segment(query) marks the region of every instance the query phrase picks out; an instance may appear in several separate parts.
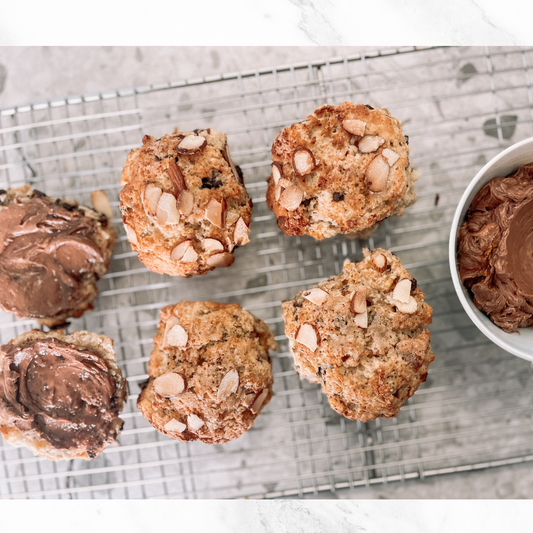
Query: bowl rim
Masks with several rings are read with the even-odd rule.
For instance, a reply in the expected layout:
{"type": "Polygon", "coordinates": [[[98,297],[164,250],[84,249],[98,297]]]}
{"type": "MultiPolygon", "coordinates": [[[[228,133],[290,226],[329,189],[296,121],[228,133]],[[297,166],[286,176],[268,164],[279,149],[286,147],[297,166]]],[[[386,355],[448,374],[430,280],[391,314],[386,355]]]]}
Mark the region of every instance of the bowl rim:
{"type": "MultiPolygon", "coordinates": [[[[481,313],[474,305],[467,293],[459,276],[459,271],[456,258],[458,241],[458,233],[459,225],[463,221],[459,219],[462,211],[472,191],[487,172],[499,161],[504,157],[524,145],[533,144],[533,137],[530,137],[510,146],[498,154],[484,165],[473,178],[464,192],[456,208],[452,222],[449,240],[449,264],[453,283],[455,291],[464,309],[469,317],[480,331],[493,342],[508,352],[519,357],[533,362],[533,351],[529,352],[515,346],[511,346],[501,337],[493,333],[480,318],[474,309],[481,313]]],[[[512,335],[501,330],[503,334],[512,335]]]]}

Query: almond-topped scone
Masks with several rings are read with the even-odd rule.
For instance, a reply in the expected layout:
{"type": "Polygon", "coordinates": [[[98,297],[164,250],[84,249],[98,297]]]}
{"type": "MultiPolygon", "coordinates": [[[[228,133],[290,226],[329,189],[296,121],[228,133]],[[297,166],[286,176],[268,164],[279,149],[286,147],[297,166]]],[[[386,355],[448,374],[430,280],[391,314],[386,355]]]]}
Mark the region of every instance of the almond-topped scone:
{"type": "Polygon", "coordinates": [[[22,334],[5,345],[0,346],[0,431],[6,440],[14,445],[27,447],[35,454],[50,460],[72,459],[76,458],[91,459],[100,454],[107,446],[115,441],[124,424],[119,415],[127,398],[127,383],[116,363],[112,340],[106,336],[78,330],[69,336],[60,331],[45,333],[38,330],[33,330],[22,334]]]}
{"type": "Polygon", "coordinates": [[[252,426],[255,419],[271,399],[273,382],[269,349],[278,349],[274,337],[266,324],[238,305],[206,302],[181,302],[163,308],[148,371],[150,378],[139,396],[137,404],[144,416],[160,432],[172,438],[183,442],[197,440],[210,444],[227,442],[238,437],[252,426]]]}
{"type": "Polygon", "coordinates": [[[41,324],[51,327],[61,325],[70,317],[78,318],[91,307],[97,293],[97,281],[107,272],[116,239],[116,233],[111,224],[112,212],[108,197],[101,191],[93,191],[92,198],[94,209],[80,205],[76,202],[52,198],[26,185],[17,189],[0,190],[0,309],[20,317],[34,318],[41,324]]]}
{"type": "Polygon", "coordinates": [[[279,227],[287,235],[309,235],[319,240],[339,234],[346,234],[355,238],[367,238],[386,217],[403,214],[405,208],[417,201],[413,185],[418,174],[410,168],[408,139],[403,135],[401,121],[391,117],[387,109],[376,109],[371,106],[346,102],[338,106],[322,105],[303,122],[286,127],[277,137],[272,146],[272,174],[268,179],[267,201],[270,208],[276,215],[279,227]]]}
{"type": "Polygon", "coordinates": [[[423,327],[432,322],[432,309],[424,300],[424,295],[413,278],[405,269],[398,258],[388,251],[379,248],[371,252],[364,249],[365,259],[357,264],[346,260],[342,273],[298,294],[295,298],[282,304],[286,330],[298,374],[310,381],[320,383],[333,409],[348,418],[365,422],[380,417],[394,417],[405,402],[427,378],[428,365],[435,359],[430,347],[430,332],[423,327]]]}
{"type": "Polygon", "coordinates": [[[152,271],[186,277],[207,272],[217,267],[226,267],[234,262],[233,250],[237,247],[247,243],[252,211],[252,203],[244,186],[240,168],[234,165],[230,155],[225,134],[212,129],[166,135],[159,140],[147,135],[143,138],[143,146],[130,152],[122,173],[121,212],[128,239],[142,262],[152,271]]]}

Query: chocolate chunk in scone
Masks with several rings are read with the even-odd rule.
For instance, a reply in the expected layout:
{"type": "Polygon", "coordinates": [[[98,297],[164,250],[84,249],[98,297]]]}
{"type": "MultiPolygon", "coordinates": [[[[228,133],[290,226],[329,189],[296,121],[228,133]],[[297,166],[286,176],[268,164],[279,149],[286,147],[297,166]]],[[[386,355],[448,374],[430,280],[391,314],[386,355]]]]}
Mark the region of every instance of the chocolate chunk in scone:
{"type": "Polygon", "coordinates": [[[387,109],[375,109],[369,106],[346,102],[337,106],[323,105],[301,123],[289,126],[278,135],[272,146],[272,174],[268,179],[267,201],[270,208],[276,215],[280,229],[287,235],[309,235],[319,240],[339,234],[346,234],[352,237],[367,238],[386,217],[403,214],[405,208],[417,201],[413,185],[418,174],[410,168],[408,142],[402,131],[401,121],[391,117],[387,109]]]}
{"type": "Polygon", "coordinates": [[[424,300],[424,295],[413,278],[405,269],[398,258],[386,250],[377,249],[372,252],[364,249],[365,259],[358,263],[345,262],[343,270],[340,274],[299,293],[290,301],[283,302],[283,315],[296,370],[302,377],[321,385],[333,409],[348,418],[365,422],[380,417],[394,417],[405,402],[427,378],[428,365],[435,359],[430,347],[430,332],[423,327],[432,322],[432,309],[424,300]]]}

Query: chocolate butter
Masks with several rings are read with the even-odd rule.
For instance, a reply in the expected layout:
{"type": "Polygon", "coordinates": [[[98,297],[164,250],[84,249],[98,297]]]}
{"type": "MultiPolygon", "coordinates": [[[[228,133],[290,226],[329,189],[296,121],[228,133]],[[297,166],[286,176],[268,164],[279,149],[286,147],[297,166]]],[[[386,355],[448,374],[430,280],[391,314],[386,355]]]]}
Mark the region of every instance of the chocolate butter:
{"type": "Polygon", "coordinates": [[[0,355],[3,363],[0,369],[0,419],[22,431],[34,431],[54,447],[61,449],[86,449],[91,457],[96,456],[110,440],[116,438],[123,423],[118,417],[119,406],[116,401],[116,383],[105,360],[94,351],[50,337],[35,341],[26,347],[9,344],[0,346],[0,355]]]}
{"type": "Polygon", "coordinates": [[[76,309],[86,296],[83,283],[86,278],[91,278],[101,271],[104,260],[101,252],[95,241],[95,222],[76,210],[68,209],[63,205],[51,204],[45,199],[36,197],[25,203],[15,201],[0,211],[0,306],[6,311],[25,317],[45,318],[58,316],[76,309]]]}
{"type": "Polygon", "coordinates": [[[493,322],[507,332],[513,332],[520,328],[533,327],[533,163],[521,167],[513,176],[494,178],[484,185],[474,198],[459,232],[459,247],[458,260],[460,277],[472,297],[476,307],[487,314],[493,322]]]}

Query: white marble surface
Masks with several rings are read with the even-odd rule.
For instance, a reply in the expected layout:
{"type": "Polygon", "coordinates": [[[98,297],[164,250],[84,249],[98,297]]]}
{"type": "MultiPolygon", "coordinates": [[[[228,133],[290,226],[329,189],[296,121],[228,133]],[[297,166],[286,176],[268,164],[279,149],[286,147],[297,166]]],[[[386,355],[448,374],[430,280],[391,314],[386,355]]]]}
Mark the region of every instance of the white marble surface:
{"type": "Polygon", "coordinates": [[[530,28],[533,5],[529,0],[447,0],[381,0],[378,5],[374,2],[355,0],[229,0],[223,2],[209,0],[191,2],[164,0],[154,0],[148,4],[140,0],[98,0],[73,2],[69,0],[21,0],[3,4],[0,22],[0,44],[52,44],[195,45],[304,45],[308,44],[329,45],[494,44],[530,44],[533,39],[530,28]]]}

